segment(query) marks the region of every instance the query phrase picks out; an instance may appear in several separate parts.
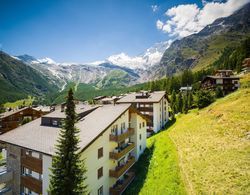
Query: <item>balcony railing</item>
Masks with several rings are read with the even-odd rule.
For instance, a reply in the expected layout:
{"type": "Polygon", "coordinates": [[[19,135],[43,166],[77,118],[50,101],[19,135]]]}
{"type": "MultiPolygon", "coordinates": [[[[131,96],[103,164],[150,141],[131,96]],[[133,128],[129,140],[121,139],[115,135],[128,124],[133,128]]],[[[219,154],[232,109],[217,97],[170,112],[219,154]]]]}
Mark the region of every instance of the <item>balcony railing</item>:
{"type": "Polygon", "coordinates": [[[21,185],[28,188],[33,191],[39,194],[42,194],[42,181],[30,176],[26,175],[22,175],[21,178],[21,185]]]}
{"type": "Polygon", "coordinates": [[[133,180],[135,177],[135,173],[133,172],[129,172],[125,177],[124,175],[124,179],[123,181],[116,184],[111,188],[110,189],[110,194],[113,195],[119,195],[123,193],[128,186],[133,180]]]}
{"type": "Polygon", "coordinates": [[[124,140],[134,134],[134,129],[132,128],[127,128],[129,129],[125,132],[119,135],[115,135],[111,134],[110,137],[110,141],[112,141],[119,142],[124,140]]]}
{"type": "Polygon", "coordinates": [[[126,147],[119,151],[120,150],[116,150],[112,152],[110,152],[110,158],[113,159],[117,160],[119,159],[133,149],[134,149],[135,145],[135,143],[128,143],[128,145],[126,147]]]}
{"type": "Polygon", "coordinates": [[[22,155],[21,158],[21,164],[22,166],[27,168],[38,173],[42,174],[42,159],[36,158],[30,155],[22,155]]]}
{"type": "Polygon", "coordinates": [[[110,177],[113,177],[118,178],[126,172],[135,162],[135,157],[131,156],[133,157],[130,157],[128,161],[124,165],[116,167],[115,170],[110,170],[109,173],[110,177]]]}
{"type": "Polygon", "coordinates": [[[13,171],[9,170],[4,170],[0,172],[0,183],[5,183],[11,181],[13,178],[13,171]]]}

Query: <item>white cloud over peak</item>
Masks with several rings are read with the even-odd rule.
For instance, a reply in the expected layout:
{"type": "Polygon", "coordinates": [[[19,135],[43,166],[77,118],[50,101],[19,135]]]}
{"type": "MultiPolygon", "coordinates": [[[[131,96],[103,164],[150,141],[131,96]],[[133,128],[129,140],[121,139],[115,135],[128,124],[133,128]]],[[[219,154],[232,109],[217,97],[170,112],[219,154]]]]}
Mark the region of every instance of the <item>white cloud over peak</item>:
{"type": "Polygon", "coordinates": [[[151,7],[153,12],[154,12],[158,11],[159,7],[158,5],[152,5],[151,7]]]}
{"type": "Polygon", "coordinates": [[[163,54],[167,48],[171,45],[172,41],[173,40],[167,40],[169,41],[157,43],[153,46],[147,49],[146,52],[141,55],[136,56],[132,57],[124,53],[116,54],[118,55],[113,55],[107,58],[106,61],[110,62],[116,65],[128,67],[132,69],[139,68],[144,69],[147,67],[154,65],[159,62],[163,54]]]}
{"type": "Polygon", "coordinates": [[[161,30],[165,33],[167,33],[171,36],[173,36],[181,38],[200,31],[202,29],[207,25],[212,23],[217,19],[222,17],[226,17],[232,14],[237,10],[250,1],[250,0],[228,0],[225,2],[214,1],[210,2],[203,0],[203,7],[199,8],[197,4],[186,4],[175,6],[169,9],[165,13],[166,18],[168,19],[164,22],[158,19],[156,23],[157,29],[161,30]]]}

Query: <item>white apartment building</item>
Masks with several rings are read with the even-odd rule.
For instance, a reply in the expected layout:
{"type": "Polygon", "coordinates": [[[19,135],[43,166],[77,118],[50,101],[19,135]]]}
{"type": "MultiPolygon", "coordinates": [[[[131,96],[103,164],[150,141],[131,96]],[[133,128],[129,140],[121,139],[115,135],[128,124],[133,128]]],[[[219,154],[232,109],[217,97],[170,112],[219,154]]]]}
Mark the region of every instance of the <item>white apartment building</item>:
{"type": "Polygon", "coordinates": [[[142,92],[136,93],[131,93],[125,96],[116,102],[119,104],[127,103],[131,103],[133,107],[134,107],[141,112],[140,113],[149,118],[149,122],[147,124],[147,128],[148,136],[153,130],[153,132],[157,132],[165,126],[169,119],[168,105],[168,101],[166,92],[164,91],[157,91],[149,93],[150,92],[143,91],[142,92]]]}
{"type": "MultiPolygon", "coordinates": [[[[86,178],[86,184],[91,195],[96,195],[121,194],[133,180],[135,176],[135,172],[131,168],[143,152],[146,147],[146,123],[147,118],[141,114],[129,104],[121,104],[117,105],[106,105],[93,108],[83,109],[87,114],[83,114],[83,111],[78,113],[79,119],[76,125],[80,130],[79,136],[80,138],[80,152],[85,160],[85,164],[87,171],[86,178]]],[[[4,174],[0,174],[0,183],[6,183],[5,192],[12,194],[48,194],[50,169],[52,162],[52,156],[55,152],[55,145],[57,141],[60,129],[58,125],[65,114],[56,111],[51,113],[15,129],[0,136],[1,146],[5,148],[7,152],[7,169],[4,174]]]]}

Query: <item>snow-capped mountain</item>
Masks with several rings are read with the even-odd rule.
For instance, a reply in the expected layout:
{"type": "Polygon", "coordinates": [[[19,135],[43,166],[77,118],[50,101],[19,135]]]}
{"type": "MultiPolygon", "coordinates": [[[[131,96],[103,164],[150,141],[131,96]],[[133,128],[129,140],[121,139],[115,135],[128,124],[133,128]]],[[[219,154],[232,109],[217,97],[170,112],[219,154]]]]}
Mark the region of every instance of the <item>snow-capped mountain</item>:
{"type": "Polygon", "coordinates": [[[89,63],[60,63],[56,62],[52,59],[47,57],[42,59],[37,59],[33,57],[28,55],[14,56],[14,58],[19,60],[27,64],[35,69],[45,76],[57,85],[63,90],[67,83],[71,81],[79,83],[96,83],[102,81],[106,77],[111,75],[112,71],[119,71],[123,73],[128,74],[128,85],[135,84],[141,81],[145,81],[144,76],[147,68],[159,63],[162,56],[164,52],[170,45],[171,41],[164,42],[158,43],[146,50],[146,52],[140,55],[133,57],[131,57],[123,53],[117,55],[113,55],[102,61],[98,61],[89,63]]]}
{"type": "Polygon", "coordinates": [[[157,43],[153,46],[147,49],[146,52],[140,55],[133,57],[131,57],[124,53],[116,54],[118,55],[113,55],[107,58],[106,61],[117,65],[127,67],[133,69],[144,69],[144,70],[151,66],[152,66],[160,62],[162,56],[166,49],[171,45],[172,41],[170,39],[169,41],[157,43]]]}

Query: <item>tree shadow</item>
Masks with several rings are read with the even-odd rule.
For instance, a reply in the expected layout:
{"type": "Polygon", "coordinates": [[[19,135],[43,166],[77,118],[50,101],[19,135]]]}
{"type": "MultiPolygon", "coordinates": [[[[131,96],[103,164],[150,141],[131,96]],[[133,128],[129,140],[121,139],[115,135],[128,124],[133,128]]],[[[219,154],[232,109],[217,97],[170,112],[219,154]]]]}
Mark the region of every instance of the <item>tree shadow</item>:
{"type": "Polygon", "coordinates": [[[149,137],[151,137],[160,133],[167,130],[176,122],[176,118],[172,118],[174,119],[169,120],[162,129],[157,132],[158,133],[154,133],[149,137]]]}
{"type": "Polygon", "coordinates": [[[139,193],[145,182],[145,181],[148,171],[150,164],[151,159],[155,148],[154,143],[148,148],[148,146],[143,153],[139,158],[138,160],[132,168],[133,171],[135,171],[135,178],[132,183],[131,183],[123,194],[125,195],[138,194],[140,194],[139,193]]]}

